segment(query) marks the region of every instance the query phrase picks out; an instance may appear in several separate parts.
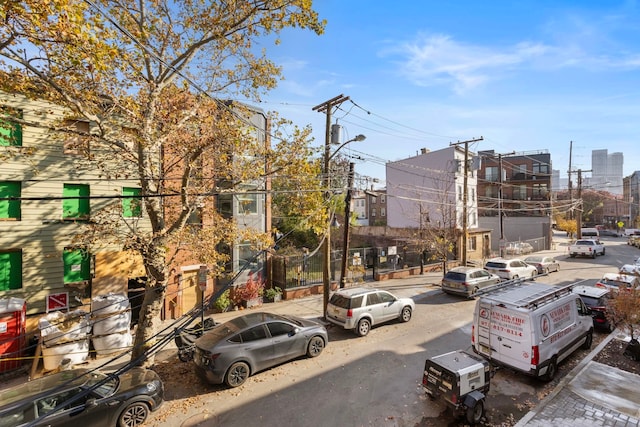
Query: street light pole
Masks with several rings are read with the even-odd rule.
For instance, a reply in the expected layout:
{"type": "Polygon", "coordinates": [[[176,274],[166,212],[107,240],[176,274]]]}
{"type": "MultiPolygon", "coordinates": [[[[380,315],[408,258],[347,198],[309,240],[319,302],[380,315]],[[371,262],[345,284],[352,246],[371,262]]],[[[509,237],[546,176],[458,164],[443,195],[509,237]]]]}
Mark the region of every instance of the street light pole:
{"type": "Polygon", "coordinates": [[[312,108],[313,111],[324,112],[326,115],[326,126],[324,151],[323,182],[325,185],[325,199],[327,203],[326,211],[328,220],[327,229],[323,243],[323,316],[326,316],[326,310],[329,302],[330,280],[330,261],[331,251],[330,247],[331,229],[331,206],[329,202],[331,194],[330,189],[330,161],[341,148],[353,141],[361,141],[367,138],[363,135],[358,135],[354,138],[342,144],[331,154],[330,143],[331,145],[331,114],[334,107],[338,106],[350,98],[342,94],[312,108]]]}

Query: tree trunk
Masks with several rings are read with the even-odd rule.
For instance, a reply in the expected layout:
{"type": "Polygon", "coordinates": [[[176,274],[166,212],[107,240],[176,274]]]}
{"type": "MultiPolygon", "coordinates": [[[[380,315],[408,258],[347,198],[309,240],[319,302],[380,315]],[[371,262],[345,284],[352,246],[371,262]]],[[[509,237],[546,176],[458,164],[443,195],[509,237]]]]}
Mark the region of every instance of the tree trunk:
{"type": "Polygon", "coordinates": [[[145,293],[140,312],[139,319],[135,335],[131,357],[131,362],[135,365],[145,367],[153,366],[155,354],[146,354],[150,347],[154,345],[157,341],[156,332],[156,326],[160,319],[160,314],[163,304],[166,291],[167,276],[166,259],[166,252],[163,244],[159,241],[154,241],[150,246],[149,250],[142,253],[145,264],[145,268],[149,279],[145,287],[145,293]]]}

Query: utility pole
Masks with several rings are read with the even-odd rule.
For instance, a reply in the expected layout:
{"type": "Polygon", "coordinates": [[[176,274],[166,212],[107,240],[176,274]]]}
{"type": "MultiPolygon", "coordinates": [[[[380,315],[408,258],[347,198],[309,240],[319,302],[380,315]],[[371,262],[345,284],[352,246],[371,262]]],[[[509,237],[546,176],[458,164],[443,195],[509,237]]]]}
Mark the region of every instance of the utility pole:
{"type": "Polygon", "coordinates": [[[478,142],[483,140],[482,135],[480,138],[463,141],[459,141],[456,143],[450,143],[450,146],[458,146],[464,143],[463,187],[463,222],[462,227],[463,231],[462,252],[462,265],[467,266],[467,251],[468,229],[468,187],[468,181],[469,161],[468,157],[469,149],[469,143],[478,142]]]}
{"type": "Polygon", "coordinates": [[[352,189],[354,177],[354,172],[355,164],[351,162],[349,166],[348,185],[345,200],[345,222],[343,234],[343,250],[341,270],[341,279],[340,288],[344,288],[346,283],[347,269],[349,255],[350,223],[350,207],[352,195],[352,189]]]}
{"type": "Polygon", "coordinates": [[[331,195],[330,190],[330,169],[329,165],[331,153],[330,154],[331,120],[332,112],[333,108],[350,99],[342,94],[312,108],[313,111],[322,112],[326,113],[326,126],[324,155],[323,178],[325,186],[325,198],[327,201],[327,208],[326,208],[328,219],[327,229],[323,245],[323,317],[326,316],[326,310],[329,302],[330,280],[330,265],[331,249],[330,245],[331,223],[331,212],[329,200],[331,195]]]}

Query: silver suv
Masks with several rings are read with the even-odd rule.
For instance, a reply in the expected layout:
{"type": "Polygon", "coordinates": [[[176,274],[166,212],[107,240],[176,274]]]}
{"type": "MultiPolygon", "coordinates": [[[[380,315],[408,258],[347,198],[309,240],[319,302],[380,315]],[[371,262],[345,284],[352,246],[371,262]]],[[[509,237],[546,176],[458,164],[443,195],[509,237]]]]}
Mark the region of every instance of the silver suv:
{"type": "Polygon", "coordinates": [[[462,295],[468,297],[472,297],[481,288],[498,283],[501,280],[499,276],[493,274],[482,268],[460,266],[451,269],[446,273],[441,282],[441,289],[446,293],[462,295]]]}
{"type": "Polygon", "coordinates": [[[387,291],[361,287],[337,290],[331,297],[327,307],[326,319],[332,323],[347,329],[351,329],[359,336],[366,336],[373,325],[386,322],[394,319],[398,319],[403,322],[408,322],[411,318],[415,305],[414,301],[409,298],[398,298],[387,291]]]}

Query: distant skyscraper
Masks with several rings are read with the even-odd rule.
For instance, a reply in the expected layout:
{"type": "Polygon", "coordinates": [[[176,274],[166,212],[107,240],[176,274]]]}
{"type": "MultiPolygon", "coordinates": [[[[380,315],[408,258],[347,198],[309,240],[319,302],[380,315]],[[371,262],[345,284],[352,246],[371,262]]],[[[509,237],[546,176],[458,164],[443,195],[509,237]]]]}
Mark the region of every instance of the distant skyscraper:
{"type": "Polygon", "coordinates": [[[608,149],[600,149],[598,150],[592,150],[592,168],[591,177],[588,184],[594,189],[608,191],[614,194],[622,194],[623,162],[623,153],[619,152],[608,154],[608,149]]]}

